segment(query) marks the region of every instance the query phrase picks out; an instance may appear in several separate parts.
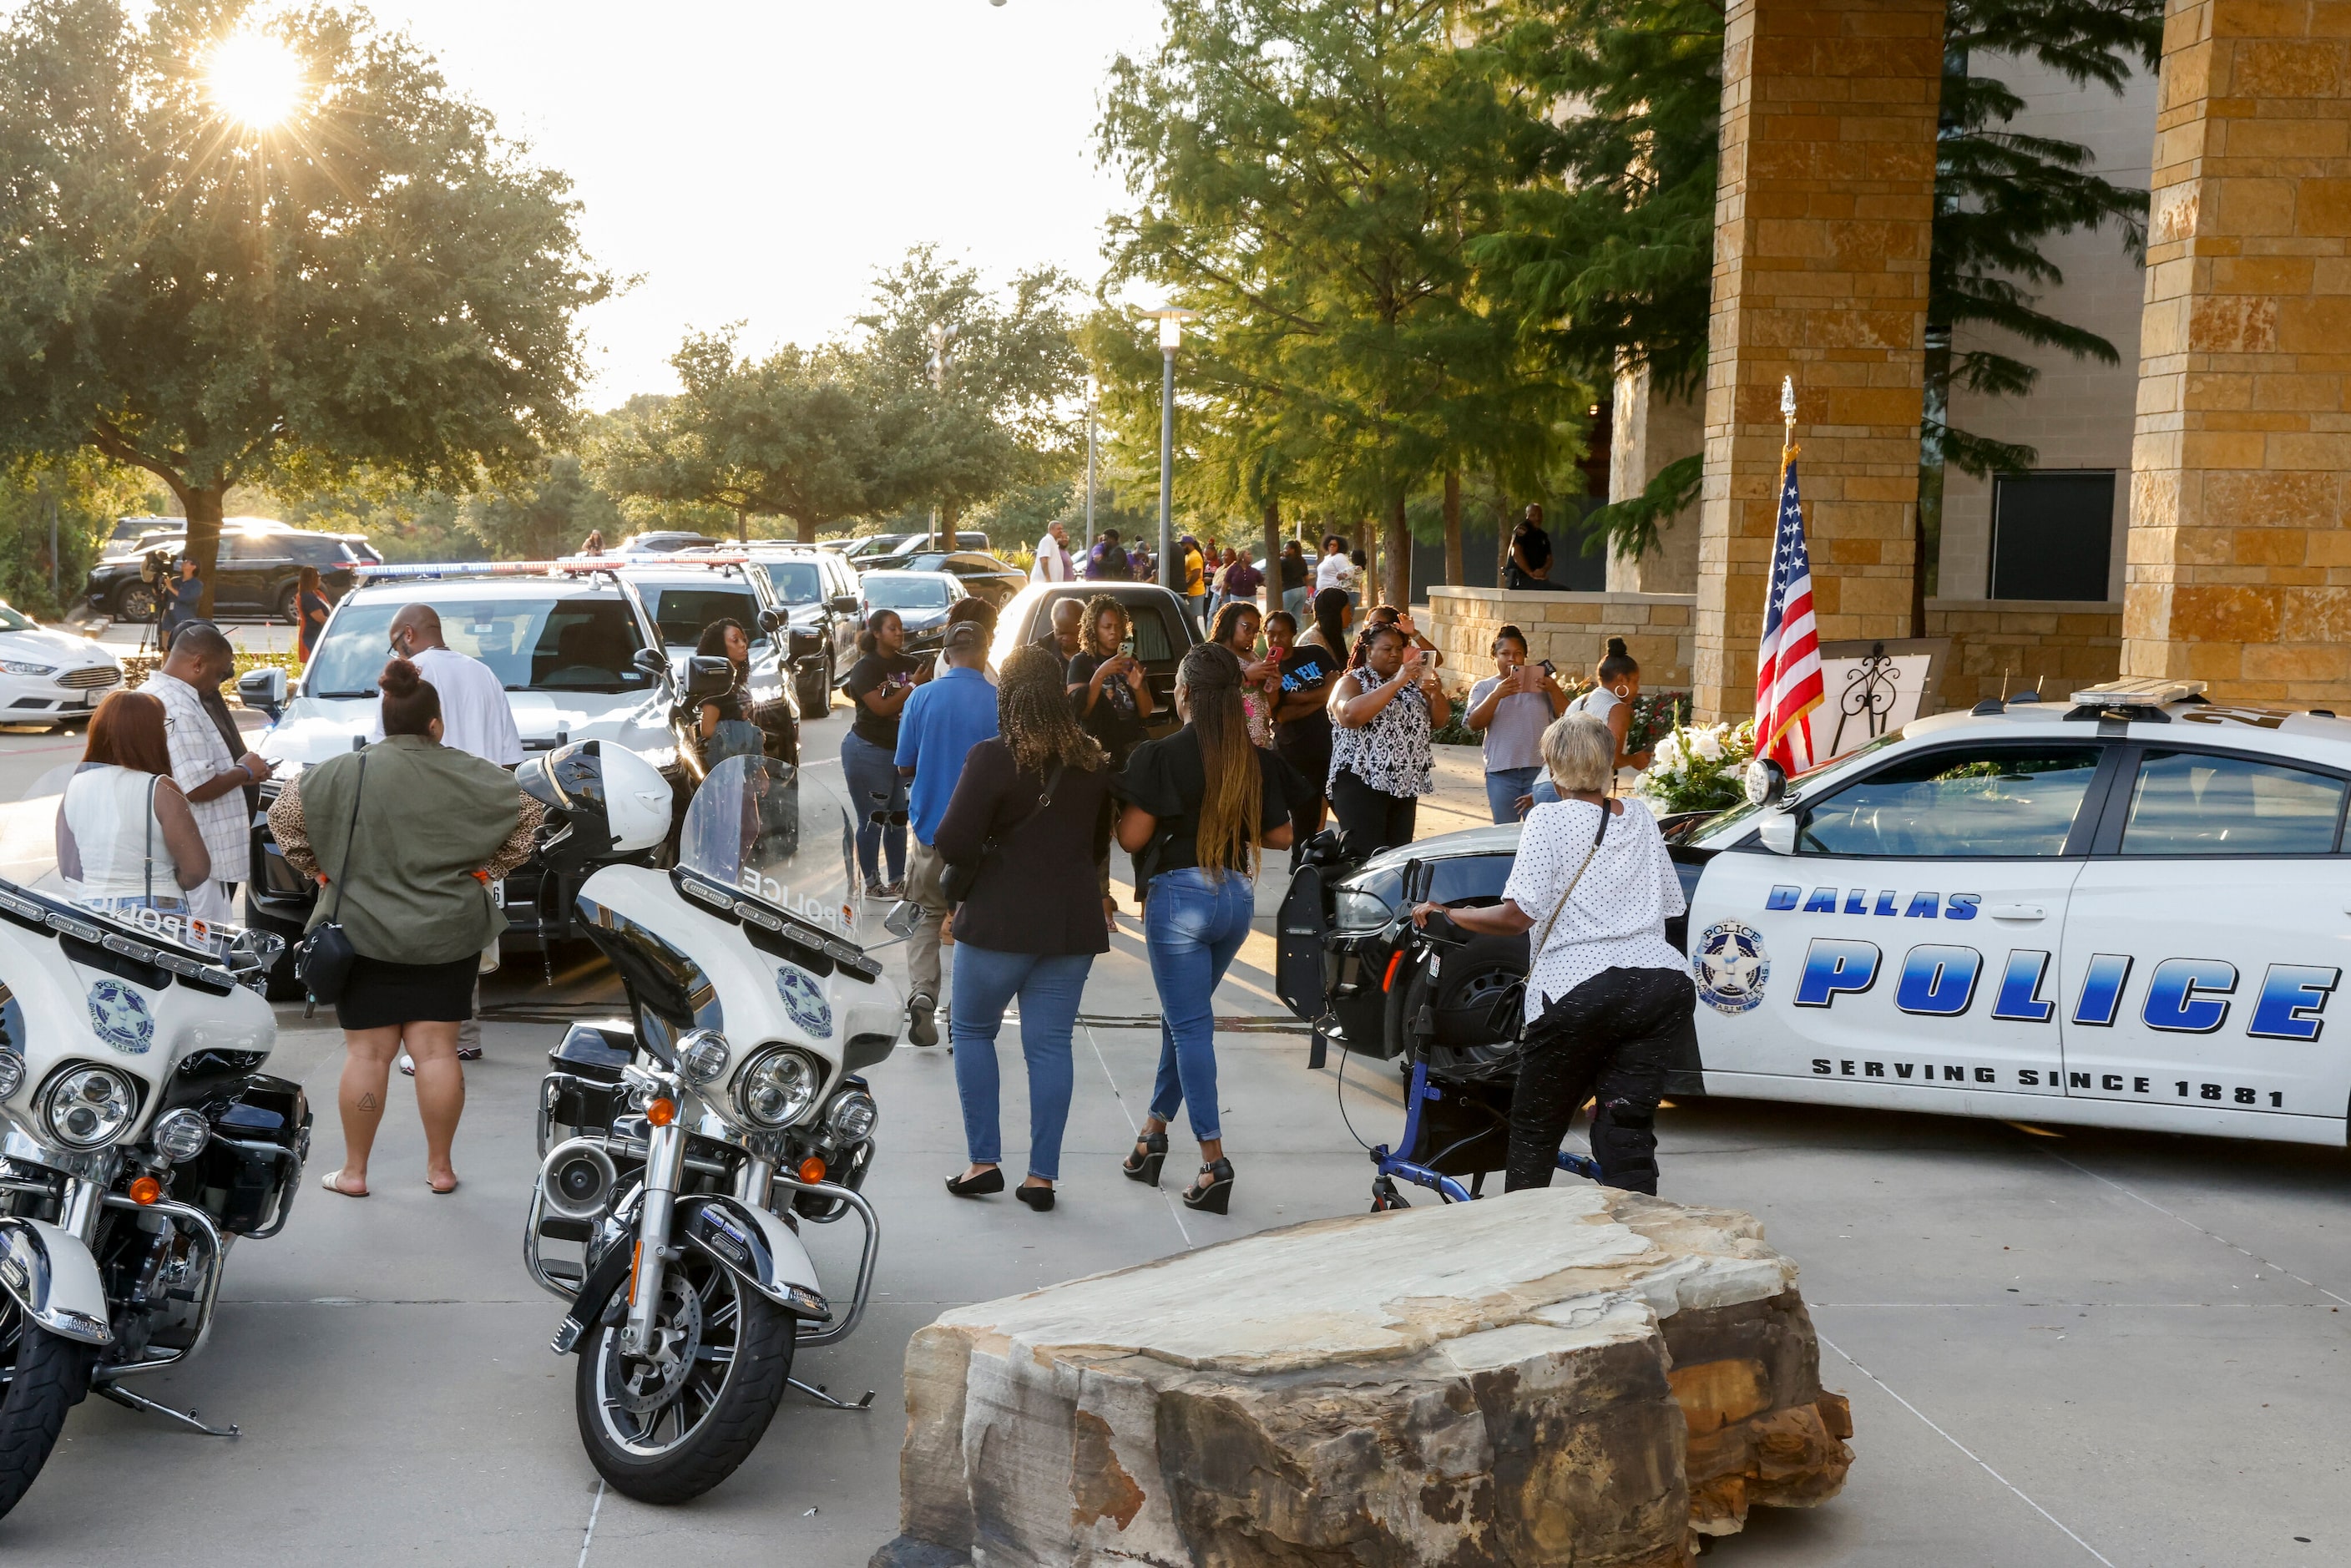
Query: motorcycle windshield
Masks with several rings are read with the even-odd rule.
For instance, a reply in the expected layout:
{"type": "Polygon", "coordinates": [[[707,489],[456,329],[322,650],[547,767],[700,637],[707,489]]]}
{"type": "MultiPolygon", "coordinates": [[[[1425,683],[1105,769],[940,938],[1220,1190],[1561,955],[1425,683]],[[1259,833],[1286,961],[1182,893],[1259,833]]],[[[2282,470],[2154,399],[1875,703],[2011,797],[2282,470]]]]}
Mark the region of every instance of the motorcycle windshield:
{"type": "Polygon", "coordinates": [[[696,792],[683,824],[680,868],[852,942],[861,940],[860,903],[855,896],[854,817],[837,785],[786,763],[758,756],[736,755],[715,763],[696,792]]]}

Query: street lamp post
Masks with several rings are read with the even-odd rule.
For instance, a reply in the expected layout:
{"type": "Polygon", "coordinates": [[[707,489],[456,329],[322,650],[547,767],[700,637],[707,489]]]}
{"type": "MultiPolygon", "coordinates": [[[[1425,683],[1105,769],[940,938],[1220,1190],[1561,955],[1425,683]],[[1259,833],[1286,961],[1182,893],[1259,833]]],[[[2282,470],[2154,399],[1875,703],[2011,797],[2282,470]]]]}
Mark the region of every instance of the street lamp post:
{"type": "MultiPolygon", "coordinates": [[[[928,366],[936,392],[944,396],[951,364],[951,347],[957,329],[952,325],[934,321],[926,332],[934,349],[928,366]]],[[[932,511],[929,545],[936,549],[940,544],[941,508],[935,505],[932,511]]],[[[954,540],[950,538],[946,543],[946,549],[954,549],[954,540]]]]}
{"type": "Polygon", "coordinates": [[[1095,538],[1096,444],[1096,423],[1100,394],[1098,377],[1090,373],[1085,379],[1085,403],[1087,414],[1087,458],[1085,500],[1085,537],[1081,551],[1090,550],[1095,538]]]}
{"type": "Polygon", "coordinates": [[[1172,528],[1172,460],[1176,355],[1181,341],[1183,322],[1196,319],[1197,312],[1170,306],[1150,313],[1158,319],[1158,339],[1163,356],[1162,426],[1158,550],[1161,583],[1182,596],[1184,585],[1182,570],[1174,559],[1175,543],[1172,528]]]}

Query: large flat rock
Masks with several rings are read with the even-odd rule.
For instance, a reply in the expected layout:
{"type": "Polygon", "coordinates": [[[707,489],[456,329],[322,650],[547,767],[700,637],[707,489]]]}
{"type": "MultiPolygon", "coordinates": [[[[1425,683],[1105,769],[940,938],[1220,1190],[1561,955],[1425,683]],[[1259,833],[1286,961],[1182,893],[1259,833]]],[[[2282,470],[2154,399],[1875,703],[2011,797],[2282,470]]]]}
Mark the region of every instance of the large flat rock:
{"type": "Polygon", "coordinates": [[[1577,1184],[1447,1206],[1311,1222],[947,1313],[912,1339],[905,1362],[909,1426],[902,1459],[902,1536],[875,1557],[877,1568],[1147,1563],[1170,1565],[1677,1564],[1694,1556],[1698,1535],[1737,1531],[1751,1505],[1809,1506],[1834,1495],[1851,1461],[1845,1401],[1819,1388],[1816,1343],[1790,1260],[1771,1249],[1753,1218],[1577,1184]]]}

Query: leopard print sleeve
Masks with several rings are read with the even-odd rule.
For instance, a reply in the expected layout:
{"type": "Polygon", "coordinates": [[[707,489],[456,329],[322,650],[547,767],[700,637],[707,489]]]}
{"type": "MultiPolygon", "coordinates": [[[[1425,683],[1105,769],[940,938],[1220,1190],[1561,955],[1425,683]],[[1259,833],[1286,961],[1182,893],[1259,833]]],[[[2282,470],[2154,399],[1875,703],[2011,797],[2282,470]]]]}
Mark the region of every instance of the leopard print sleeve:
{"type": "Polygon", "coordinates": [[[308,837],[298,778],[287,779],[266,815],[273,836],[287,863],[305,879],[316,879],[320,872],[308,837]]]}

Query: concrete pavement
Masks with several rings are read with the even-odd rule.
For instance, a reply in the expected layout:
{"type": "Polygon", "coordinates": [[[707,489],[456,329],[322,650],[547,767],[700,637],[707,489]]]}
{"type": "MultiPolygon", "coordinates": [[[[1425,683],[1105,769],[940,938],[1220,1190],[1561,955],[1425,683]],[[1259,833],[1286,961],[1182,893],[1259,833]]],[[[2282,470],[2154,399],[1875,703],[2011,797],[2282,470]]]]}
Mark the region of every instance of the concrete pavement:
{"type": "MultiPolygon", "coordinates": [[[[793,1399],[738,1476],[693,1506],[653,1511],[601,1491],[572,1428],[570,1363],[545,1350],[561,1308],[528,1282],[518,1260],[535,1084],[559,1023],[493,1021],[458,1144],[459,1193],[428,1196],[415,1118],[397,1093],[367,1201],[333,1198],[314,1185],[341,1149],[332,1109],[340,1038],[285,1009],[277,1070],[304,1080],[321,1113],[310,1182],[285,1234],[235,1250],[216,1333],[202,1359],[149,1391],[245,1428],[235,1442],[212,1441],[95,1401],[77,1410],[47,1473],[0,1531],[0,1551],[23,1563],[142,1565],[185,1552],[263,1563],[589,1564],[658,1549],[665,1561],[854,1568],[895,1531],[904,1342],[941,1310],[1261,1228],[1366,1207],[1370,1172],[1353,1137],[1393,1139],[1402,1113],[1392,1071],[1351,1061],[1308,1072],[1302,1036],[1249,1031],[1219,1038],[1223,1118],[1240,1180],[1229,1218],[1189,1214],[1173,1200],[1193,1153],[1180,1134],[1160,1193],[1115,1173],[1148,1093],[1156,1032],[1101,1025],[1081,1030],[1060,1207],[1039,1217],[1009,1200],[956,1201],[939,1186],[965,1157],[949,1057],[904,1047],[874,1073],[883,1148],[868,1186],[885,1227],[874,1308],[849,1343],[805,1356],[798,1375],[851,1396],[878,1390],[873,1411],[846,1415],[793,1399]]],[[[2351,1558],[2335,1497],[2351,1430],[2340,1399],[2351,1270],[2343,1155],[2330,1151],[2091,1132],[2052,1136],[2006,1124],[1734,1102],[1675,1104],[1661,1116],[1667,1195],[1752,1209],[1794,1258],[1823,1341],[1823,1382],[1853,1397],[1857,1461],[1844,1496],[1809,1514],[1765,1511],[1711,1555],[1749,1565],[2306,1564],[2351,1558]]],[[[1133,930],[1093,971],[1086,1015],[1123,1020],[1157,1010],[1133,930]]],[[[506,970],[488,999],[507,1011],[585,1008],[613,993],[591,967],[561,976],[551,998],[531,960],[506,970]]],[[[1217,1003],[1220,1015],[1270,1014],[1270,945],[1255,939],[1217,1003]]],[[[1472,752],[1447,757],[1445,813],[1463,825],[1484,817],[1472,752]]],[[[1006,1030],[1007,1161],[1025,1153],[1025,1079],[1006,1030]]],[[[810,1228],[828,1280],[850,1278],[854,1232],[810,1228]]],[[[839,716],[808,732],[812,763],[838,747],[839,716]]]]}

